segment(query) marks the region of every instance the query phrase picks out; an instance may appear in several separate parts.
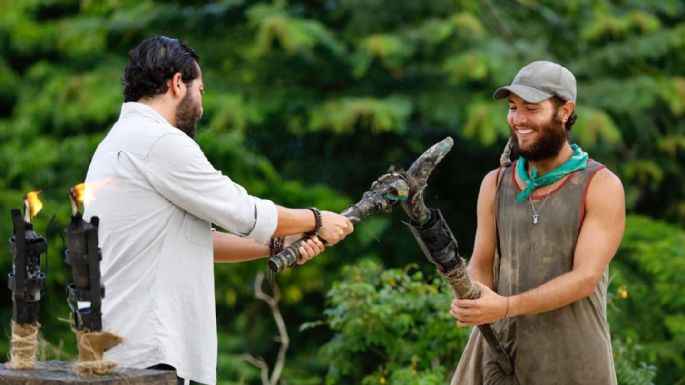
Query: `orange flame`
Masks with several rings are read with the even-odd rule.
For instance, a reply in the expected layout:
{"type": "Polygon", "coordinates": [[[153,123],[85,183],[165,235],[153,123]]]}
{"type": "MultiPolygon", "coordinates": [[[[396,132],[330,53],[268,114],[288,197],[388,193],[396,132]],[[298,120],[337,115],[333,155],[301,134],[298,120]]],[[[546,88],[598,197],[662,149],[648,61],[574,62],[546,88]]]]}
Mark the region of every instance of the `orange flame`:
{"type": "Polygon", "coordinates": [[[80,183],[75,186],[71,189],[71,193],[74,200],[78,203],[86,203],[91,202],[95,199],[94,197],[94,193],[98,186],[96,186],[92,183],[80,183]]]}
{"type": "Polygon", "coordinates": [[[28,210],[30,214],[30,218],[33,219],[40,212],[43,207],[43,203],[41,201],[38,196],[40,192],[40,190],[34,191],[27,193],[25,198],[28,203],[28,210]]]}
{"type": "Polygon", "coordinates": [[[75,201],[79,203],[83,203],[85,199],[85,183],[80,183],[71,188],[71,192],[72,196],[75,201]]]}
{"type": "Polygon", "coordinates": [[[81,183],[74,186],[71,190],[71,195],[74,200],[78,203],[88,203],[94,201],[96,192],[103,188],[108,187],[110,188],[114,186],[114,182],[109,178],[102,181],[94,181],[86,183],[81,183]]]}

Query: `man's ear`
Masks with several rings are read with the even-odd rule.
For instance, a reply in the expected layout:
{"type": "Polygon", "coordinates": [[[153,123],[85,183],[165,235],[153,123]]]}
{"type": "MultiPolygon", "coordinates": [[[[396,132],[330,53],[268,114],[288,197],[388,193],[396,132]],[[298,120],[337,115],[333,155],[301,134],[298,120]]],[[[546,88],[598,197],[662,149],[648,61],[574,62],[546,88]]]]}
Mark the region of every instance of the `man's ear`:
{"type": "Polygon", "coordinates": [[[567,101],[567,102],[563,104],[560,106],[558,111],[560,120],[564,122],[566,122],[571,115],[575,109],[575,102],[571,101],[567,101]]]}
{"type": "Polygon", "coordinates": [[[177,71],[168,82],[169,88],[168,92],[170,92],[171,96],[176,98],[180,98],[184,97],[186,92],[187,92],[187,88],[185,82],[183,81],[181,73],[177,71]]]}

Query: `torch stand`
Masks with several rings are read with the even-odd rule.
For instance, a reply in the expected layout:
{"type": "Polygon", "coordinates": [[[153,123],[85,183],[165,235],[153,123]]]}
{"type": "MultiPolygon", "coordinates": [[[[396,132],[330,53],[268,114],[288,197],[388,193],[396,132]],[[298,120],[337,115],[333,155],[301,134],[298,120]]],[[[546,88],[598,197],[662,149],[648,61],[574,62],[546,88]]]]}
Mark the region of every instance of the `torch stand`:
{"type": "Polygon", "coordinates": [[[122,338],[111,333],[102,331],[101,308],[101,303],[105,293],[104,287],[101,283],[99,265],[101,258],[101,252],[98,246],[98,231],[99,221],[98,217],[92,217],[91,222],[85,222],[77,211],[72,217],[65,231],[68,241],[68,249],[65,256],[66,263],[71,266],[74,282],[68,285],[68,302],[72,311],[76,329],[79,357],[76,365],[76,369],[79,375],[103,375],[111,373],[116,366],[116,362],[103,360],[103,353],[122,342],[122,338]]]}
{"type": "Polygon", "coordinates": [[[10,361],[4,365],[10,369],[29,369],[36,367],[36,355],[37,339],[39,328],[40,299],[46,283],[46,275],[40,271],[40,255],[48,250],[46,240],[34,232],[32,225],[23,219],[19,209],[12,209],[11,214],[13,225],[13,236],[10,240],[10,246],[13,262],[13,273],[9,274],[8,285],[13,294],[12,333],[10,348],[10,361]]]}
{"type": "Polygon", "coordinates": [[[144,369],[119,368],[108,374],[96,377],[82,377],[74,373],[71,363],[60,361],[39,361],[35,369],[18,371],[5,369],[0,364],[0,384],[5,385],[74,385],[78,384],[105,385],[177,385],[176,372],[144,369]]]}

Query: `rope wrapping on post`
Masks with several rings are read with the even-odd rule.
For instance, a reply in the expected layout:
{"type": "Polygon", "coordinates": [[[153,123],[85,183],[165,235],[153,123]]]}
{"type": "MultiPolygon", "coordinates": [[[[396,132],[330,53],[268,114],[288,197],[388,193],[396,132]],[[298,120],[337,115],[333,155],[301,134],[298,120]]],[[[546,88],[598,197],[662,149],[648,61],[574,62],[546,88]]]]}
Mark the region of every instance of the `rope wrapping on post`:
{"type": "Polygon", "coordinates": [[[12,332],[10,344],[10,360],[5,364],[6,368],[20,370],[36,368],[36,355],[40,325],[39,323],[19,323],[13,320],[11,323],[11,328],[12,332]]]}
{"type": "Polygon", "coordinates": [[[120,336],[107,332],[98,332],[82,331],[80,330],[76,332],[79,355],[78,359],[74,366],[77,373],[81,376],[92,376],[109,374],[116,368],[117,364],[113,361],[102,360],[104,352],[124,341],[120,336]]]}

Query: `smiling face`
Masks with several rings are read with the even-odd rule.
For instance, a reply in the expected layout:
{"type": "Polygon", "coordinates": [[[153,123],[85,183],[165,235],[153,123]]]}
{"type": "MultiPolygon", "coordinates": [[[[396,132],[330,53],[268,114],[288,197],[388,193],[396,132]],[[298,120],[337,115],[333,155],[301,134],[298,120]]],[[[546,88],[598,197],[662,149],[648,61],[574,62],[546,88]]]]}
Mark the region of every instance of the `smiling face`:
{"type": "Polygon", "coordinates": [[[558,155],[563,146],[568,141],[568,133],[560,116],[565,113],[562,108],[556,109],[552,101],[548,99],[540,103],[529,103],[513,93],[509,97],[509,111],[507,117],[513,139],[514,148],[518,154],[531,161],[537,161],[551,159],[558,155]]]}

